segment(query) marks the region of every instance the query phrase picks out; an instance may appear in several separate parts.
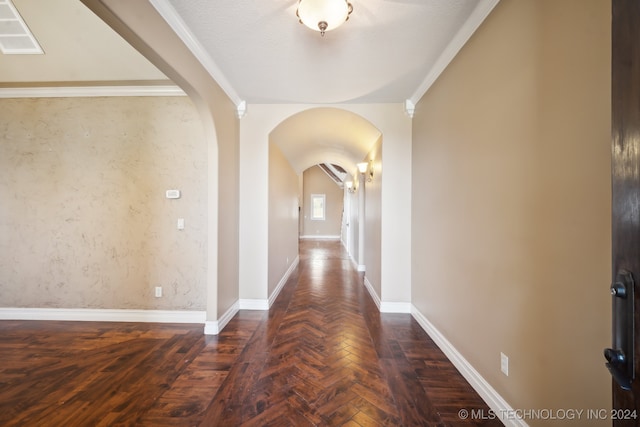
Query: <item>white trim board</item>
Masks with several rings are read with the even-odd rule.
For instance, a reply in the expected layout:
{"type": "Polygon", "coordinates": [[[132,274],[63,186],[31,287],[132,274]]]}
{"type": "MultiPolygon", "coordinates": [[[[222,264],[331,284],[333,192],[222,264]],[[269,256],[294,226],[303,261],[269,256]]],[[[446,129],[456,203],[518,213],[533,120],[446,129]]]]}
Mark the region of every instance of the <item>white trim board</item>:
{"type": "Polygon", "coordinates": [[[4,307],[0,309],[0,320],[37,320],[60,321],[94,321],[117,322],[142,322],[165,323],[205,323],[206,319],[206,311],[186,311],[152,310],[106,309],[71,309],[49,308],[16,308],[4,307]]]}
{"type": "Polygon", "coordinates": [[[364,284],[367,290],[372,298],[378,309],[380,312],[381,302],[381,301],[379,297],[376,293],[372,285],[368,279],[366,275],[365,274],[364,280],[364,284]]]}
{"type": "Polygon", "coordinates": [[[239,299],[239,310],[268,310],[272,305],[289,278],[299,263],[299,256],[298,254],[289,267],[268,299],[239,299]]]}
{"type": "Polygon", "coordinates": [[[72,97],[134,97],[157,96],[187,96],[178,86],[171,85],[155,86],[104,86],[70,87],[39,87],[17,88],[0,88],[0,98],[48,98],[57,97],[61,98],[72,97]]]}
{"type": "Polygon", "coordinates": [[[285,273],[272,293],[268,299],[268,305],[269,309],[272,306],[282,289],[297,266],[299,262],[299,255],[297,255],[286,272],[285,273]]]}
{"type": "Polygon", "coordinates": [[[268,299],[239,299],[239,310],[269,310],[269,304],[268,299]]]}
{"type": "Polygon", "coordinates": [[[304,235],[299,237],[301,238],[299,239],[309,239],[328,240],[340,240],[342,236],[338,235],[304,235]]]}
{"type": "Polygon", "coordinates": [[[408,314],[412,312],[411,309],[412,305],[410,303],[398,302],[389,302],[381,301],[380,297],[376,293],[374,289],[367,276],[365,274],[364,280],[364,284],[367,290],[372,298],[378,309],[382,313],[401,313],[408,314]]]}
{"type": "Polygon", "coordinates": [[[398,313],[411,314],[411,303],[403,302],[391,302],[381,301],[379,309],[381,313],[398,313]]]}
{"type": "MultiPolygon", "coordinates": [[[[414,318],[442,351],[474,389],[487,404],[496,416],[500,417],[500,414],[513,414],[514,410],[508,403],[480,374],[444,336],[413,304],[411,307],[411,313],[414,318]]],[[[528,425],[523,419],[514,419],[506,418],[500,420],[506,425],[516,427],[528,427],[528,425]]]]}
{"type": "Polygon", "coordinates": [[[239,310],[239,301],[236,301],[218,320],[214,321],[205,321],[204,334],[207,335],[218,335],[239,310]]]}

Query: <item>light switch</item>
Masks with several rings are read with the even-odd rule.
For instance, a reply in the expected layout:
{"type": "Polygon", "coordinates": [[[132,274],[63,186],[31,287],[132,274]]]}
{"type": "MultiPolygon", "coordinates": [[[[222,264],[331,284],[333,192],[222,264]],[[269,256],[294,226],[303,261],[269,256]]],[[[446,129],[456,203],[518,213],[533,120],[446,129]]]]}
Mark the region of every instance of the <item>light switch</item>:
{"type": "Polygon", "coordinates": [[[176,189],[174,190],[167,190],[166,193],[166,198],[171,199],[176,199],[180,198],[180,191],[176,189]]]}
{"type": "Polygon", "coordinates": [[[177,229],[179,230],[183,230],[185,226],[185,223],[184,218],[178,218],[177,223],[177,229]]]}

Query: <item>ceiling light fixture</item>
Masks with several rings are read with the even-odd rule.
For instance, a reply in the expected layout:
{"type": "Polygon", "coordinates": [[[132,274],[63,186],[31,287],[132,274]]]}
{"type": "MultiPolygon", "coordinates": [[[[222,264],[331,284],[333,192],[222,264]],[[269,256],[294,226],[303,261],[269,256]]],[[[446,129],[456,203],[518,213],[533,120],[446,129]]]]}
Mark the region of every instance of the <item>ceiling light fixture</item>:
{"type": "Polygon", "coordinates": [[[325,32],[336,28],[348,20],[353,10],[353,5],[346,0],[299,0],[298,7],[295,14],[299,18],[299,22],[312,29],[321,33],[321,36],[324,36],[325,32]]]}

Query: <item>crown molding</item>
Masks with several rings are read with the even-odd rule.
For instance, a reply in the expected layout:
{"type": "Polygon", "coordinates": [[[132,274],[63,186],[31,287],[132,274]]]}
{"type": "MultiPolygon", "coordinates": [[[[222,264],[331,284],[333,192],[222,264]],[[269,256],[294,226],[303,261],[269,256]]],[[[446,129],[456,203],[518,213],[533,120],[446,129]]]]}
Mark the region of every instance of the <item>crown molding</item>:
{"type": "Polygon", "coordinates": [[[480,0],[476,7],[462,27],[459,30],[436,61],[436,62],[421,84],[409,100],[413,105],[416,105],[467,42],[473,34],[479,27],[500,0],[480,0]]]}
{"type": "Polygon", "coordinates": [[[62,97],[130,97],[153,96],[187,96],[178,86],[167,85],[165,86],[97,86],[75,87],[34,87],[12,88],[0,88],[0,98],[39,98],[62,97]]]}
{"type": "Polygon", "coordinates": [[[404,110],[405,114],[411,118],[413,118],[415,113],[415,105],[410,99],[406,99],[404,103],[404,110]]]}
{"type": "Polygon", "coordinates": [[[189,29],[182,19],[173,7],[168,0],[150,0],[151,4],[178,36],[216,82],[238,108],[238,115],[245,113],[240,111],[242,107],[245,111],[247,106],[234,89],[210,55],[189,29]]]}

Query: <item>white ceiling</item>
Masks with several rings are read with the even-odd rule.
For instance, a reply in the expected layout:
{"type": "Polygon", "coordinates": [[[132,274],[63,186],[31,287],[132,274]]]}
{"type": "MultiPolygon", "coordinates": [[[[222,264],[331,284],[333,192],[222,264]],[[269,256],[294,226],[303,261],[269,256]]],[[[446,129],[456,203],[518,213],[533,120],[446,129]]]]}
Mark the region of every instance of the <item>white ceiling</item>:
{"type": "MultiPolygon", "coordinates": [[[[285,103],[318,104],[404,102],[407,98],[415,103],[499,0],[351,0],[353,11],[348,22],[323,36],[299,23],[296,17],[297,0],[149,0],[161,13],[236,103],[285,103]]],[[[160,81],[167,78],[135,51],[78,0],[12,0],[45,51],[45,55],[0,55],[0,84],[15,86],[37,82],[75,83],[79,82],[160,81]]]]}
{"type": "Polygon", "coordinates": [[[0,55],[0,85],[18,87],[36,83],[76,84],[84,82],[110,82],[167,81],[164,75],[78,0],[13,0],[14,4],[28,26],[44,50],[44,55],[0,55]]]}
{"type": "Polygon", "coordinates": [[[351,0],[353,11],[348,22],[323,36],[299,23],[296,17],[297,0],[245,0],[223,1],[199,0],[151,0],[186,41],[195,40],[191,50],[199,50],[201,58],[215,65],[228,82],[227,92],[237,101],[244,100],[248,103],[395,103],[409,99],[416,102],[430,83],[451,59],[494,6],[497,0],[351,0]]]}

